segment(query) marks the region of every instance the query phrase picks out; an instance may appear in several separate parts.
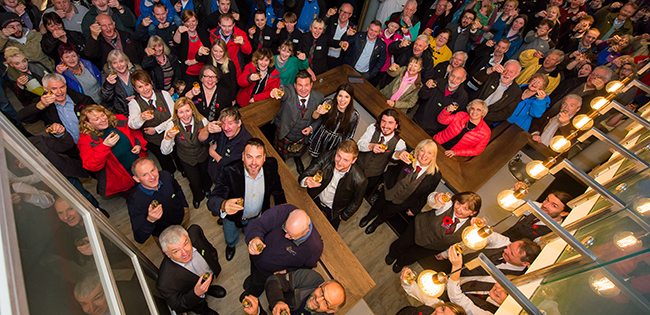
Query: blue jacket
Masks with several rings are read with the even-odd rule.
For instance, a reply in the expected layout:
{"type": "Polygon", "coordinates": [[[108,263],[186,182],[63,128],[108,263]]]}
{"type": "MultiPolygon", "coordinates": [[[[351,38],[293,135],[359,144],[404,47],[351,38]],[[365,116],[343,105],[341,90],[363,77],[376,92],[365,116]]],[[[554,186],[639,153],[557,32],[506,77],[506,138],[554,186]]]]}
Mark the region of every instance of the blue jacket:
{"type": "MultiPolygon", "coordinates": [[[[544,99],[540,99],[535,95],[533,96],[521,101],[511,116],[507,120],[508,122],[519,125],[523,130],[528,131],[530,127],[532,119],[541,117],[550,105],[550,98],[547,94],[544,99]]],[[[528,85],[526,84],[520,86],[523,92],[525,91],[528,85]]]]}
{"type": "MultiPolygon", "coordinates": [[[[144,0],[140,2],[139,10],[140,8],[140,15],[136,22],[136,27],[141,24],[142,20],[147,17],[151,18],[153,25],[158,26],[159,22],[155,17],[152,12],[153,8],[153,1],[149,0],[144,0]]],[[[166,22],[172,22],[174,17],[176,13],[174,6],[170,0],[161,0],[163,4],[167,7],[168,11],[167,18],[166,22]]]]}
{"type": "MultiPolygon", "coordinates": [[[[349,48],[344,59],[344,63],[354,67],[361,55],[365,46],[367,38],[367,32],[358,32],[353,36],[348,38],[349,48]]],[[[386,59],[386,45],[384,41],[378,37],[376,37],[373,51],[370,57],[368,75],[370,79],[374,78],[379,72],[385,63],[386,59]]]]}
{"type": "Polygon", "coordinates": [[[511,43],[506,55],[511,60],[511,56],[521,47],[524,38],[524,34],[517,34],[514,36],[508,37],[506,36],[511,26],[507,24],[499,17],[492,27],[495,35],[492,39],[495,43],[504,38],[507,38],[511,43]]]}
{"type": "MultiPolygon", "coordinates": [[[[70,70],[66,70],[62,75],[65,77],[67,86],[68,88],[73,89],[78,92],[84,94],[83,88],[80,83],[75,76],[70,70]]],[[[93,64],[90,61],[80,58],[79,61],[83,66],[86,69],[95,77],[101,87],[102,84],[102,75],[99,69],[93,64]]]]}

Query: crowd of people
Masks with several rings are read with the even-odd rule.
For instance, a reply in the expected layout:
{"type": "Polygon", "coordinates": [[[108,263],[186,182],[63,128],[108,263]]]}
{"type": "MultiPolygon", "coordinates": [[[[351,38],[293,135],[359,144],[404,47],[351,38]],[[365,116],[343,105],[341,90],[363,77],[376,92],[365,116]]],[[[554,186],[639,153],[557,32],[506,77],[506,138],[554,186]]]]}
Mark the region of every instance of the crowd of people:
{"type": "MultiPolygon", "coordinates": [[[[532,140],[547,146],[555,135],[569,135],[574,129],[571,118],[588,112],[591,101],[605,94],[608,81],[633,77],[648,59],[650,5],[594,0],[384,0],[364,31],[357,26],[361,3],[310,1],[144,0],[51,1],[51,6],[20,0],[0,0],[0,46],[4,52],[0,84],[14,92],[23,107],[17,112],[0,88],[0,110],[52,163],[91,204],[110,217],[95,196],[84,188],[80,180],[91,177],[97,182],[97,194],[103,197],[117,195],[126,198],[134,239],[142,244],[152,237],[165,254],[156,287],[174,311],[216,314],[205,302],[205,296],[225,297],[225,289],[215,283],[221,270],[217,252],[198,225],[188,226],[190,204],[174,175],[177,170],[188,180],[195,210],[205,198],[207,207],[223,226],[226,260],[233,260],[241,229],[251,258],[251,271],[240,297],[248,314],[264,314],[257,298],[265,291],[273,314],[287,310],[331,313],[345,303],[345,288],[335,280],[326,281],[310,269],[316,266],[324,244],[306,212],[287,203],[275,158],[267,156],[264,140],[254,138],[244,125],[238,109],[272,97],[282,103],[272,122],[275,130],[270,141],[283,160],[294,159],[299,182],[335,229],[354,215],[366,198],[372,206],[358,223],[369,235],[399,212],[413,218],[407,228],[387,250],[385,262],[404,277],[409,265],[424,257],[435,256],[445,270],[458,270],[464,258],[452,246],[480,212],[482,198],[473,192],[459,192],[445,202],[444,194],[435,192],[442,176],[436,163],[441,145],[443,158],[470,157],[482,154],[492,136],[491,129],[500,124],[515,124],[531,135],[532,140]],[[341,84],[331,98],[312,88],[318,75],[344,64],[351,66],[386,98],[385,109],[365,131],[356,131],[361,116],[355,106],[354,84],[341,84]],[[400,110],[431,136],[410,150],[400,136],[400,110]],[[46,133],[32,136],[23,125],[43,121],[46,133]],[[305,168],[302,158],[308,151],[312,163],[305,168]]],[[[428,314],[486,314],[497,309],[506,293],[493,279],[464,271],[451,274],[447,296],[433,302],[405,284],[405,290],[429,306],[417,309],[428,314]],[[463,285],[476,285],[478,275],[490,298],[469,297],[463,285]]],[[[74,260],[93,255],[80,225],[80,216],[67,202],[42,188],[18,160],[12,171],[12,202],[28,208],[54,208],[69,230],[74,260]]],[[[506,233],[490,235],[488,251],[505,274],[521,275],[541,250],[533,240],[551,231],[529,213],[506,233]]],[[[568,214],[569,194],[557,191],[550,194],[540,207],[559,222],[568,214]]],[[[98,279],[92,275],[80,280],[74,294],[79,302],[98,290],[98,279]]],[[[616,98],[633,109],[650,100],[649,95],[632,88],[616,98]]],[[[610,130],[624,121],[601,116],[596,127],[610,130]]],[[[104,307],[81,303],[86,314],[103,314],[104,307]]],[[[405,307],[399,314],[410,314],[414,310],[405,307]]]]}

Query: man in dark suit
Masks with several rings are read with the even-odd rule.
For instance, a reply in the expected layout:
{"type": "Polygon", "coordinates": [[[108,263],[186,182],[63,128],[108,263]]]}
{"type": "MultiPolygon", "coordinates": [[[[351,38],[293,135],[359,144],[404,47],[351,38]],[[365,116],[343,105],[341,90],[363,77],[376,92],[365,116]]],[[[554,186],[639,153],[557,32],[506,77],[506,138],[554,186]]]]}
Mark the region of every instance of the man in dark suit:
{"type": "Polygon", "coordinates": [[[290,157],[294,158],[298,173],[302,173],[304,168],[301,157],[307,149],[306,140],[310,134],[320,126],[320,120],[316,120],[312,118],[312,113],[324,99],[323,93],[312,90],[313,82],[309,73],[303,70],[296,75],[296,80],[294,84],[286,85],[282,97],[278,97],[277,89],[271,90],[271,96],[277,99],[281,99],[281,105],[272,122],[277,128],[274,140],[274,145],[284,160],[290,157]]]}
{"type": "Polygon", "coordinates": [[[469,52],[468,64],[466,66],[468,74],[468,80],[467,87],[472,89],[474,91],[478,90],[477,83],[473,82],[473,77],[477,72],[494,66],[498,64],[503,65],[509,58],[505,55],[510,46],[510,41],[505,38],[496,43],[492,41],[490,46],[487,44],[482,44],[469,52]]]}
{"type": "Polygon", "coordinates": [[[474,76],[477,82],[481,82],[478,91],[470,94],[470,99],[480,99],[485,101],[489,108],[489,112],[483,119],[488,125],[508,119],[521,101],[522,90],[514,81],[521,71],[521,66],[517,60],[509,60],[502,67],[500,64],[480,71],[474,76]]]}
{"type": "Polygon", "coordinates": [[[452,35],[447,45],[451,50],[452,52],[461,51],[466,51],[469,44],[474,43],[478,39],[479,33],[478,31],[481,25],[478,21],[475,21],[476,17],[476,13],[471,10],[465,10],[462,15],[458,23],[450,23],[445,27],[452,31],[452,35]]]}
{"type": "Polygon", "coordinates": [[[452,70],[446,81],[432,87],[426,85],[419,91],[419,96],[423,101],[413,117],[413,121],[421,127],[426,132],[432,136],[448,127],[437,122],[437,116],[449,105],[454,103],[458,106],[457,110],[464,111],[468,102],[468,94],[461,85],[466,79],[466,70],[462,67],[458,67],[452,70]]]}
{"type": "MultiPolygon", "coordinates": [[[[324,35],[329,38],[333,38],[335,40],[344,40],[348,41],[348,34],[353,34],[353,31],[350,30],[352,26],[349,20],[354,11],[354,7],[348,3],[345,3],[341,5],[336,14],[325,19],[325,30],[324,35]]],[[[328,53],[327,66],[330,70],[342,64],[345,53],[342,48],[330,47],[328,53]]]]}
{"type": "Polygon", "coordinates": [[[34,123],[42,119],[45,125],[50,125],[56,123],[61,124],[72,137],[75,143],[79,138],[79,125],[78,116],[85,105],[95,104],[93,99],[72,89],[67,89],[65,78],[61,75],[57,73],[52,73],[44,76],[42,84],[46,92],[50,92],[54,94],[46,93],[42,95],[37,103],[29,104],[19,111],[18,118],[21,122],[28,123],[34,123]],[[63,115],[59,114],[62,111],[63,115]]]}
{"type": "MultiPolygon", "coordinates": [[[[433,64],[432,53],[429,47],[430,39],[428,35],[421,34],[411,43],[405,40],[399,41],[395,41],[388,46],[388,51],[394,58],[394,63],[400,66],[407,66],[411,57],[417,56],[422,58],[422,71],[421,69],[422,82],[427,82],[428,80],[433,78],[433,64]]],[[[380,81],[380,88],[382,88],[393,80],[393,78],[387,75],[380,81]]]]}
{"type": "Polygon", "coordinates": [[[109,52],[115,49],[119,49],[127,56],[133,64],[139,64],[143,58],[143,50],[139,42],[134,38],[132,33],[117,29],[115,23],[109,15],[101,14],[96,17],[96,23],[90,25],[90,35],[86,41],[85,52],[86,56],[94,61],[96,65],[101,66],[106,64],[109,52]],[[110,42],[115,41],[115,44],[110,42]]]}
{"type": "MultiPolygon", "coordinates": [[[[537,238],[546,235],[552,231],[545,224],[535,217],[531,212],[528,211],[522,215],[517,223],[501,234],[512,240],[516,240],[525,238],[533,240],[537,238]]],[[[550,192],[542,203],[535,202],[535,204],[553,219],[560,224],[569,213],[572,209],[566,205],[573,198],[568,194],[561,191],[550,192]]]]}
{"type": "Polygon", "coordinates": [[[287,203],[278,170],[277,160],[272,157],[266,158],[264,142],[257,138],[251,138],[246,142],[242,156],[242,161],[233,162],[221,172],[208,203],[208,209],[223,218],[223,230],[227,247],[226,252],[226,258],[229,262],[235,254],[235,246],[239,239],[239,229],[245,230],[248,224],[254,220],[270,207],[270,198],[273,194],[275,205],[287,203]],[[243,198],[243,205],[236,204],[243,198]]]}
{"type": "Polygon", "coordinates": [[[386,57],[386,45],[384,41],[378,37],[381,31],[381,24],[378,20],[374,20],[368,27],[367,32],[360,32],[348,39],[350,45],[346,56],[343,62],[353,67],[367,80],[373,80],[385,63],[386,57]]]}
{"type": "Polygon", "coordinates": [[[200,226],[196,225],[190,226],[187,231],[181,226],[175,224],[165,229],[160,236],[160,244],[166,256],[160,266],[156,287],[167,303],[173,310],[179,313],[190,311],[203,315],[219,315],[216,311],[209,308],[205,298],[206,294],[219,298],[225,297],[226,293],[225,289],[218,285],[211,285],[213,279],[217,277],[221,270],[216,249],[207,240],[200,226]],[[210,275],[206,280],[202,279],[206,272],[210,275]]]}
{"type": "Polygon", "coordinates": [[[341,220],[347,220],[353,216],[361,205],[368,181],[362,169],[355,163],[360,150],[354,140],[344,140],[337,149],[325,153],[314,159],[310,165],[299,177],[299,181],[302,187],[306,187],[309,194],[314,200],[316,204],[326,215],[333,227],[337,230],[341,220]],[[322,174],[321,181],[317,181],[314,176],[320,170],[322,174]]]}
{"type": "MultiPolygon", "coordinates": [[[[337,280],[332,280],[324,281],[323,277],[316,271],[309,269],[300,269],[289,273],[273,275],[268,280],[265,287],[267,299],[269,303],[269,308],[272,314],[279,314],[284,311],[294,314],[302,314],[323,315],[335,313],[339,308],[345,304],[346,294],[345,289],[337,280]]],[[[253,307],[245,310],[249,314],[253,314],[266,315],[267,313],[260,307],[258,303],[253,303],[253,307]]],[[[249,296],[245,299],[256,301],[254,297],[249,296]]]]}

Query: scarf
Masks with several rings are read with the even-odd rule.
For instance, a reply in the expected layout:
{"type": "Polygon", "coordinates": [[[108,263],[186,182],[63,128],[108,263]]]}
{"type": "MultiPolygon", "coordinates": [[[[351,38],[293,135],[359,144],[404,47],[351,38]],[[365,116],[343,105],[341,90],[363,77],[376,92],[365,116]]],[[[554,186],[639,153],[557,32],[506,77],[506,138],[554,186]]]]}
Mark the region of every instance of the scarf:
{"type": "Polygon", "coordinates": [[[392,95],[390,99],[391,101],[395,101],[399,100],[399,99],[407,89],[410,86],[416,81],[419,75],[420,74],[417,74],[413,76],[408,76],[408,71],[405,71],[399,89],[392,95]]]}

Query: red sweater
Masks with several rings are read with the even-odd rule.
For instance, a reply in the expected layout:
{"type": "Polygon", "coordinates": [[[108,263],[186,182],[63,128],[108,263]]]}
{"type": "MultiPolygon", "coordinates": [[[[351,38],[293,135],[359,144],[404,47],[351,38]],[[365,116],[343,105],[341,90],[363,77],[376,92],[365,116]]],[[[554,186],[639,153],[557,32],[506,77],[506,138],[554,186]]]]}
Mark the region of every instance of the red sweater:
{"type": "MultiPolygon", "coordinates": [[[[475,156],[481,154],[488,143],[491,136],[491,131],[487,124],[482,119],[477,127],[473,130],[467,132],[461,139],[452,149],[457,156],[475,156]]],[[[437,121],[442,124],[449,126],[442,131],[434,135],[433,139],[440,144],[442,144],[450,140],[459,134],[469,120],[469,114],[466,112],[459,112],[453,115],[446,110],[443,110],[439,115],[437,121]]]]}
{"type": "MultiPolygon", "coordinates": [[[[247,33],[243,31],[235,26],[232,34],[227,44],[227,48],[229,57],[233,62],[235,66],[238,77],[242,72],[242,62],[239,58],[239,53],[240,51],[244,54],[248,55],[252,53],[252,48],[250,42],[249,42],[247,33]],[[233,41],[236,36],[241,36],[243,39],[243,43],[241,46],[233,41]]],[[[213,43],[215,38],[219,38],[223,39],[219,32],[220,28],[216,28],[210,32],[210,42],[213,43]]]]}
{"type": "MultiPolygon", "coordinates": [[[[81,158],[85,169],[97,173],[98,187],[98,191],[104,196],[109,196],[115,193],[127,191],[134,185],[134,181],[131,176],[112,153],[111,148],[104,145],[102,139],[97,136],[81,133],[78,143],[81,158]]],[[[118,122],[116,128],[128,137],[132,146],[139,145],[142,147],[138,157],[148,157],[145,151],[147,142],[140,131],[130,129],[127,124],[127,118],[122,115],[116,115],[118,122]]]]}
{"type": "Polygon", "coordinates": [[[273,70],[270,73],[265,86],[262,92],[255,95],[251,96],[255,87],[257,81],[251,81],[249,77],[252,73],[257,73],[256,67],[252,63],[247,64],[242,73],[238,76],[237,80],[242,89],[237,96],[237,103],[242,107],[249,105],[250,100],[253,96],[254,101],[258,101],[270,98],[270,93],[273,88],[278,88],[281,82],[279,71],[275,68],[269,68],[273,70]]]}

